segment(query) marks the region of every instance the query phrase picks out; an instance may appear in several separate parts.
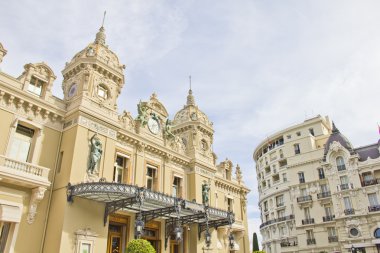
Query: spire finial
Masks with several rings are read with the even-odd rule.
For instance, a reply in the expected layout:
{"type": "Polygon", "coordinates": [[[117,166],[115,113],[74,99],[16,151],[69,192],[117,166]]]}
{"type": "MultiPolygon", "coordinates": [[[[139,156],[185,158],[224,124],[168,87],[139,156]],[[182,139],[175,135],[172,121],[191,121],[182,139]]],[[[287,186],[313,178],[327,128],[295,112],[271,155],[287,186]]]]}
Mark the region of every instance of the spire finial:
{"type": "Polygon", "coordinates": [[[104,24],[105,19],[106,11],[104,11],[104,17],[103,15],[102,25],[99,30],[97,34],[96,35],[95,42],[93,43],[98,44],[105,45],[105,41],[106,37],[105,33],[104,24]]]}
{"type": "Polygon", "coordinates": [[[104,25],[106,13],[106,11],[104,11],[104,14],[101,27],[105,26],[104,25]]]}
{"type": "Polygon", "coordinates": [[[189,77],[189,81],[190,87],[187,98],[187,105],[195,105],[195,100],[193,94],[192,96],[191,81],[191,74],[189,77]]]}
{"type": "Polygon", "coordinates": [[[339,133],[340,132],[337,127],[336,127],[334,122],[332,122],[332,133],[339,133]]]}

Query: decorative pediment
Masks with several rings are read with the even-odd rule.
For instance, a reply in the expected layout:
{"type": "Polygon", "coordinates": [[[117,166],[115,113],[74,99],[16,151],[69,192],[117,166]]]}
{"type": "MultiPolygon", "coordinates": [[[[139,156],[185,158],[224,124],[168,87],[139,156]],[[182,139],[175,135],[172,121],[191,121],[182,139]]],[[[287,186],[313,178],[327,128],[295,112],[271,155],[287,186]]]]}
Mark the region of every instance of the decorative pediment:
{"type": "Polygon", "coordinates": [[[154,112],[159,114],[165,118],[167,118],[169,114],[168,113],[166,109],[162,103],[158,100],[156,93],[153,93],[151,96],[149,101],[144,104],[154,112]]]}

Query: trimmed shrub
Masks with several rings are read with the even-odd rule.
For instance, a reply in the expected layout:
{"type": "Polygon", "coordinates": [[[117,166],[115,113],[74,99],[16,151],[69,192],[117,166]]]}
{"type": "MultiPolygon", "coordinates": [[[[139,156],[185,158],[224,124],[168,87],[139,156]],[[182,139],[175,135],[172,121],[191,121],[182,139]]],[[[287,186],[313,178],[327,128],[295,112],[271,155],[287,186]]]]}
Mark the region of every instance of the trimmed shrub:
{"type": "Polygon", "coordinates": [[[133,239],[128,245],[126,249],[126,253],[156,253],[156,252],[153,247],[147,240],[141,239],[133,239]]]}

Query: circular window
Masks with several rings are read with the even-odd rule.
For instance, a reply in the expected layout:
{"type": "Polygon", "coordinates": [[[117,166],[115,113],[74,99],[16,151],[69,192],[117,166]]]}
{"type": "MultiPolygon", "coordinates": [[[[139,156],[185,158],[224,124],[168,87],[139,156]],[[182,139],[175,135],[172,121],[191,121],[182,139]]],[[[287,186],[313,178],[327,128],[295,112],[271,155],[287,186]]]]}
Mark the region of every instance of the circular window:
{"type": "Polygon", "coordinates": [[[356,236],[354,237],[358,236],[359,232],[360,231],[356,228],[351,228],[350,231],[349,230],[351,236],[356,236]]]}
{"type": "Polygon", "coordinates": [[[376,238],[380,238],[380,228],[377,228],[374,233],[374,237],[376,238]]]}

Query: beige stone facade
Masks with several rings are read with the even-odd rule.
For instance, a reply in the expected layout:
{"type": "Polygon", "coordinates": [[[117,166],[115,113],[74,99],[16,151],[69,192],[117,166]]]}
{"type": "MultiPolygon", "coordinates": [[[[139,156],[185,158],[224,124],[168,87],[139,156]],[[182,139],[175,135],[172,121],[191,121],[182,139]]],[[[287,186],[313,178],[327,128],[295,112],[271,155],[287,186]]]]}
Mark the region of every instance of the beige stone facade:
{"type": "Polygon", "coordinates": [[[265,251],[269,253],[278,252],[339,252],[376,253],[380,252],[380,204],[379,200],[380,180],[380,164],[379,143],[357,148],[353,148],[349,141],[342,135],[328,117],[317,116],[302,123],[288,128],[273,135],[264,141],[255,149],[254,153],[260,198],[259,202],[262,222],[260,229],[263,239],[262,244],[265,251]]]}
{"type": "MultiPolygon", "coordinates": [[[[0,71],[0,232],[0,251],[20,253],[33,252],[68,252],[85,253],[124,252],[127,243],[135,237],[136,215],[141,214],[145,222],[143,238],[149,240],[158,252],[249,252],[246,203],[249,190],[244,184],[240,168],[227,159],[219,164],[212,148],[214,135],[213,126],[207,115],[198,108],[191,90],[184,107],[171,119],[156,93],[138,105],[138,117],[132,117],[131,113],[125,110],[120,114],[117,109],[117,99],[124,84],[124,66],[106,44],[105,31],[101,26],[95,40],[78,53],[66,65],[62,72],[64,79],[62,85],[64,99],[52,96],[51,89],[56,77],[52,69],[45,63],[26,64],[23,72],[18,79],[0,71]],[[174,233],[177,227],[182,228],[182,240],[176,240],[174,233]],[[206,246],[205,237],[208,225],[211,238],[210,245],[206,246]],[[229,238],[232,234],[235,239],[232,246],[229,238]]],[[[7,52],[0,43],[0,63],[7,52]]]]}

